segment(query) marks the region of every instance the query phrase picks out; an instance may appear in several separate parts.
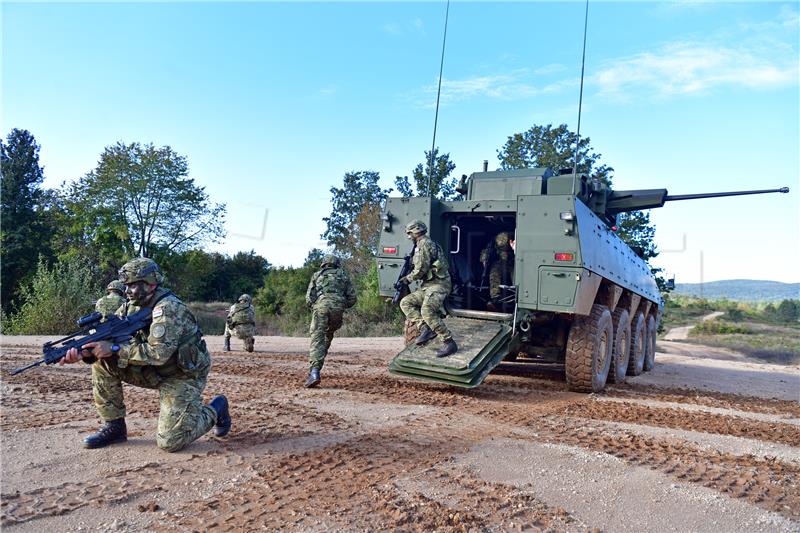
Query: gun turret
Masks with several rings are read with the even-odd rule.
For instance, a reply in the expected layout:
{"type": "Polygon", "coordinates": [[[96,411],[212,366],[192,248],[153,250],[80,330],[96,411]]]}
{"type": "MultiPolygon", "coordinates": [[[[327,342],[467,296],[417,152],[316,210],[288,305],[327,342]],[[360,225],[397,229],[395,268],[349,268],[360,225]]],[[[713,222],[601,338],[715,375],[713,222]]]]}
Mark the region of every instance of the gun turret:
{"type": "Polygon", "coordinates": [[[663,207],[666,202],[674,201],[733,196],[774,193],[789,193],[788,186],[776,189],[772,189],[708,193],[677,195],[669,195],[667,189],[629,190],[625,191],[608,191],[605,203],[605,213],[611,216],[624,212],[663,207]]]}

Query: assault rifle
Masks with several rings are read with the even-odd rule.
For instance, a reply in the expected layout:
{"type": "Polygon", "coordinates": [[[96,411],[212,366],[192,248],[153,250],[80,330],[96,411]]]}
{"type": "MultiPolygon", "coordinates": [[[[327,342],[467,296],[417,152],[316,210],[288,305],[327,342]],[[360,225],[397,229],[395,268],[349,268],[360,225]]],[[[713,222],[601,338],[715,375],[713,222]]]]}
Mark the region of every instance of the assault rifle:
{"type": "MultiPolygon", "coordinates": [[[[16,375],[30,368],[43,364],[51,365],[61,360],[70,348],[76,348],[80,351],[86,344],[101,341],[109,341],[115,344],[126,343],[138,331],[147,327],[151,322],[152,309],[146,308],[122,318],[112,314],[107,316],[104,322],[102,313],[97,312],[81,317],[77,322],[79,330],[63,338],[45,343],[43,347],[44,358],[21,368],[14,369],[9,375],[16,375]]],[[[95,357],[84,358],[85,363],[94,363],[95,357]]]]}
{"type": "Polygon", "coordinates": [[[415,242],[410,252],[405,256],[403,265],[401,269],[397,280],[394,285],[395,293],[392,299],[392,303],[396,305],[410,292],[409,289],[408,283],[405,282],[404,278],[412,272],[413,268],[412,259],[416,248],[416,244],[415,242]]]}

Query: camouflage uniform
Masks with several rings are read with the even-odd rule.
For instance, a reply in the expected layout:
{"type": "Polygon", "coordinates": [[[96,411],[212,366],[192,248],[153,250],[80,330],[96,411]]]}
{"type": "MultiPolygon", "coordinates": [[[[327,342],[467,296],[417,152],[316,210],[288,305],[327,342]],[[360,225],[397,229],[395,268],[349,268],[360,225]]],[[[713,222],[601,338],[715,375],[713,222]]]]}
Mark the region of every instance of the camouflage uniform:
{"type": "Polygon", "coordinates": [[[123,294],[125,290],[125,285],[116,279],[108,284],[106,295],[97,300],[95,307],[96,311],[100,312],[104,316],[114,315],[118,309],[127,301],[123,294]]]}
{"type": "Polygon", "coordinates": [[[345,309],[352,307],[357,301],[355,290],[347,273],[340,265],[339,259],[334,256],[326,256],[320,270],[313,274],[306,293],[306,303],[312,307],[312,318],[310,326],[310,341],[309,362],[312,369],[321,370],[335,332],[341,327],[345,309]]]}
{"type": "Polygon", "coordinates": [[[407,281],[421,280],[423,284],[419,288],[402,299],[400,303],[400,307],[407,319],[417,327],[421,327],[423,322],[427,325],[445,341],[452,340],[452,335],[443,320],[445,300],[450,293],[452,288],[447,259],[440,245],[426,235],[422,235],[416,239],[416,248],[412,259],[413,265],[413,271],[406,277],[407,281]]]}
{"type": "Polygon", "coordinates": [[[510,285],[513,283],[514,261],[514,255],[510,243],[511,238],[508,232],[501,232],[495,237],[494,241],[488,244],[482,251],[480,255],[481,264],[491,261],[489,268],[489,292],[490,298],[495,299],[499,298],[502,292],[499,285],[510,285]]]}
{"type": "Polygon", "coordinates": [[[233,334],[238,338],[244,340],[245,348],[248,352],[252,352],[254,348],[255,324],[255,310],[252,304],[252,298],[246,294],[242,294],[239,299],[238,302],[231,306],[226,321],[224,336],[224,342],[227,350],[230,348],[230,339],[233,334]]]}
{"type": "MultiPolygon", "coordinates": [[[[211,358],[194,317],[187,307],[169,291],[158,286],[149,301],[152,308],[152,323],[148,329],[139,331],[127,344],[121,345],[117,355],[97,360],[92,366],[92,379],[94,402],[100,417],[106,422],[122,419],[126,416],[122,382],[160,391],[160,411],[156,440],[158,447],[170,452],[178,451],[210,430],[217,421],[217,411],[201,401],[211,363],[211,358]]],[[[143,309],[131,302],[119,310],[120,317],[143,309]]]]}

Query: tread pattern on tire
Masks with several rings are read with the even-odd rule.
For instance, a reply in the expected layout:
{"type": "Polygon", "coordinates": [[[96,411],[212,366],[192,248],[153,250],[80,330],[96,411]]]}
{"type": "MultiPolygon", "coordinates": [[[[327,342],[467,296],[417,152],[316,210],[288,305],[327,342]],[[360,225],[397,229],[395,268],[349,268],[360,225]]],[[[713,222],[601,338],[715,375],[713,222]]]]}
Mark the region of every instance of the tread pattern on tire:
{"type": "Polygon", "coordinates": [[[656,320],[651,313],[646,320],[645,349],[645,353],[643,365],[643,370],[646,372],[652,370],[655,364],[655,347],[657,332],[656,320]]]}
{"type": "Polygon", "coordinates": [[[630,342],[631,338],[631,332],[630,317],[627,309],[618,307],[612,315],[612,319],[614,328],[614,344],[612,364],[609,373],[609,381],[616,384],[624,383],[629,363],[631,346],[630,342]]]}
{"type": "Polygon", "coordinates": [[[627,372],[628,376],[637,376],[641,374],[643,370],[644,358],[645,353],[644,346],[646,339],[646,326],[644,314],[640,311],[638,311],[631,322],[631,341],[629,361],[627,372]]]}
{"type": "Polygon", "coordinates": [[[568,336],[565,361],[566,377],[570,390],[581,392],[601,392],[605,386],[613,352],[613,327],[611,315],[607,307],[599,304],[594,304],[591,313],[587,316],[577,317],[572,325],[568,336]],[[607,351],[604,369],[597,369],[595,363],[595,351],[600,349],[600,337],[605,328],[607,335],[607,351]]]}

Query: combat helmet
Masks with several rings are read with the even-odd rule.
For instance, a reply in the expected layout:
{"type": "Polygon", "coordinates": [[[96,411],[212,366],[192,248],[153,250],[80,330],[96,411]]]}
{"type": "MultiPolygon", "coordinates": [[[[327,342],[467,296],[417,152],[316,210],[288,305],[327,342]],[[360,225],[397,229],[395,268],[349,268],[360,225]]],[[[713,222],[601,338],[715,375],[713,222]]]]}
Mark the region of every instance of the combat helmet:
{"type": "Polygon", "coordinates": [[[243,294],[238,298],[238,302],[249,304],[252,303],[252,297],[248,294],[243,294]]]}
{"type": "Polygon", "coordinates": [[[418,235],[427,233],[427,227],[425,223],[420,220],[414,220],[407,224],[406,229],[406,234],[418,235]]]}
{"type": "Polygon", "coordinates": [[[119,281],[126,284],[134,283],[140,281],[144,281],[150,284],[158,285],[163,282],[164,277],[156,263],[152,259],[140,257],[125,263],[119,271],[119,281]]]}
{"type": "Polygon", "coordinates": [[[322,266],[339,267],[341,263],[339,257],[332,254],[328,254],[324,256],[321,265],[322,266]]]}
{"type": "Polygon", "coordinates": [[[510,246],[510,242],[511,238],[508,232],[501,232],[496,235],[495,240],[495,245],[497,249],[508,249],[510,246]]]}
{"type": "Polygon", "coordinates": [[[118,280],[113,280],[107,285],[106,290],[109,291],[116,291],[120,293],[120,294],[124,294],[125,290],[125,284],[118,280]]]}

